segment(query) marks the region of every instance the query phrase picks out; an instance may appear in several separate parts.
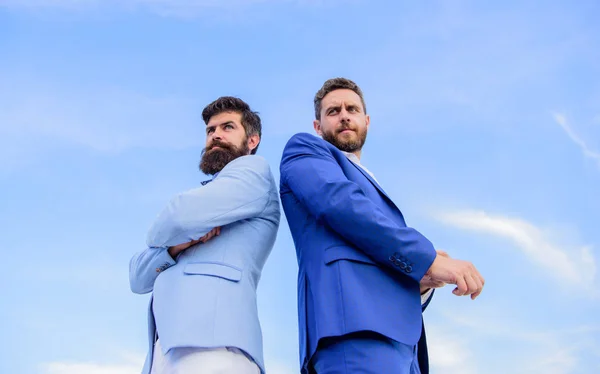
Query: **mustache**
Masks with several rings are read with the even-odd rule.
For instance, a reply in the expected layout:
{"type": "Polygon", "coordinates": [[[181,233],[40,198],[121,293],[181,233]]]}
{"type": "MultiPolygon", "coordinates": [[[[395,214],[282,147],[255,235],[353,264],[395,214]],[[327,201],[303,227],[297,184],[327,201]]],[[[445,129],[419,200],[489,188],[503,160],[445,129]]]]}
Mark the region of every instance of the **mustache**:
{"type": "Polygon", "coordinates": [[[337,129],[337,133],[341,133],[342,131],[349,130],[356,132],[357,129],[356,129],[352,126],[348,124],[343,124],[337,129]]]}
{"type": "Polygon", "coordinates": [[[209,151],[216,147],[221,147],[219,148],[230,150],[232,149],[232,145],[218,140],[216,140],[211,143],[211,145],[205,150],[209,151]]]}

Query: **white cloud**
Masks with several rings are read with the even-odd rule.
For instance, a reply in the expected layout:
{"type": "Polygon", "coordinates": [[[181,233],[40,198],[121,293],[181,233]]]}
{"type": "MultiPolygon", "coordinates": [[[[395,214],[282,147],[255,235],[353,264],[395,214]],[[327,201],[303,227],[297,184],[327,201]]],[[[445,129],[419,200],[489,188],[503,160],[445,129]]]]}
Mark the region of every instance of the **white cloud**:
{"type": "Polygon", "coordinates": [[[119,365],[106,365],[91,363],[69,363],[56,362],[52,363],[49,363],[42,366],[42,374],[81,374],[83,373],[88,374],[139,374],[142,366],[138,366],[129,364],[119,365]]]}
{"type": "Polygon", "coordinates": [[[266,370],[269,374],[297,374],[299,371],[299,369],[295,369],[292,365],[282,361],[276,360],[271,361],[267,360],[265,364],[266,370]]]}
{"type": "Polygon", "coordinates": [[[139,374],[143,366],[144,361],[144,357],[136,355],[123,355],[123,363],[111,364],[92,362],[51,362],[40,365],[40,374],[125,374],[139,374]]]}
{"type": "Polygon", "coordinates": [[[566,374],[575,373],[575,370],[578,365],[578,359],[574,354],[574,350],[571,348],[564,348],[564,347],[549,351],[537,356],[532,356],[527,366],[523,372],[525,373],[554,374],[566,374]]]}
{"type": "Polygon", "coordinates": [[[465,374],[478,373],[473,358],[473,354],[468,343],[465,339],[455,335],[444,332],[434,326],[428,326],[428,351],[430,363],[433,372],[449,374],[465,374]]]}
{"type": "MultiPolygon", "coordinates": [[[[40,365],[40,374],[139,374],[144,364],[144,357],[137,355],[123,355],[123,362],[114,364],[91,362],[78,362],[74,361],[66,362],[51,362],[40,365]]],[[[268,370],[269,374],[297,374],[298,370],[291,365],[285,362],[277,360],[267,360],[266,366],[268,370]]]]}
{"type": "Polygon", "coordinates": [[[189,100],[167,97],[150,97],[128,92],[118,91],[64,93],[58,90],[53,94],[47,94],[43,91],[22,93],[13,92],[8,99],[10,109],[0,114],[0,133],[6,137],[26,139],[39,138],[52,138],[106,152],[117,152],[134,147],[182,148],[202,143],[202,124],[196,105],[189,100]],[[197,137],[190,136],[195,132],[197,137]]]}
{"type": "Polygon", "coordinates": [[[490,215],[482,211],[460,211],[456,212],[439,214],[438,218],[443,222],[449,225],[463,229],[475,231],[502,237],[511,240],[534,263],[548,271],[547,273],[555,277],[560,281],[564,281],[587,288],[595,278],[596,263],[589,246],[582,247],[577,251],[561,247],[548,236],[550,235],[531,223],[521,219],[490,215]]]}
{"type": "Polygon", "coordinates": [[[565,115],[558,113],[554,113],[553,115],[556,122],[561,126],[568,136],[580,149],[584,155],[584,156],[593,160],[598,163],[599,168],[600,166],[600,153],[593,150],[587,145],[585,141],[578,136],[573,130],[566,118],[565,115]]]}
{"type": "MultiPolygon", "coordinates": [[[[446,322],[444,326],[460,336],[459,342],[465,347],[471,347],[470,357],[476,358],[481,372],[493,374],[498,373],[533,374],[571,374],[587,372],[592,372],[589,368],[600,363],[598,355],[594,359],[588,355],[598,347],[598,334],[600,326],[596,325],[583,325],[575,327],[549,329],[534,331],[523,319],[507,316],[506,310],[480,310],[476,312],[466,314],[462,311],[450,310],[445,309],[442,313],[446,322]],[[499,343],[507,348],[500,351],[489,350],[484,347],[498,346],[499,343]],[[510,357],[510,360],[503,360],[502,357],[510,357]],[[571,342],[567,347],[565,341],[571,342]]],[[[437,330],[428,335],[435,334],[437,330]]]]}

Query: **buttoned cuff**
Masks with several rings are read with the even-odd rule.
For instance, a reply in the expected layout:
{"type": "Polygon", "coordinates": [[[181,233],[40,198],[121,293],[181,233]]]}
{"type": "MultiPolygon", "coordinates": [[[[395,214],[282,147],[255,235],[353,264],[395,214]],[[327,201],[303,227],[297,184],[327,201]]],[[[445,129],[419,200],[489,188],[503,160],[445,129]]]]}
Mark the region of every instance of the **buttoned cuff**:
{"type": "Polygon", "coordinates": [[[156,266],[156,272],[159,273],[176,264],[176,261],[172,258],[168,252],[168,248],[164,247],[165,248],[160,248],[160,253],[156,256],[155,260],[156,266]]]}

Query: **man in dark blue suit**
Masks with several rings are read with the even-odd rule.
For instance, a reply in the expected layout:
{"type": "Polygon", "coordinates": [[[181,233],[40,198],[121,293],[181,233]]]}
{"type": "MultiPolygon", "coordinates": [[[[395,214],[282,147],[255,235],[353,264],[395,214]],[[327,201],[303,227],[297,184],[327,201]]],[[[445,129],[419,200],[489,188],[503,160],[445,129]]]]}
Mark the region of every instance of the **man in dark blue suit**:
{"type": "Polygon", "coordinates": [[[421,313],[431,299],[432,289],[448,284],[456,284],[454,295],[470,295],[473,300],[482,292],[484,280],[472,263],[450,258],[444,253],[436,250],[430,241],[417,231],[407,226],[402,214],[378,183],[373,174],[360,163],[361,150],[365,142],[370,121],[361,90],[354,82],[344,78],[327,80],[314,98],[315,114],[314,128],[319,137],[303,133],[294,135],[285,146],[280,167],[280,193],[283,206],[296,248],[299,267],[298,288],[300,359],[302,373],[333,374],[359,373],[364,374],[424,374],[428,372],[426,345],[421,313]]]}

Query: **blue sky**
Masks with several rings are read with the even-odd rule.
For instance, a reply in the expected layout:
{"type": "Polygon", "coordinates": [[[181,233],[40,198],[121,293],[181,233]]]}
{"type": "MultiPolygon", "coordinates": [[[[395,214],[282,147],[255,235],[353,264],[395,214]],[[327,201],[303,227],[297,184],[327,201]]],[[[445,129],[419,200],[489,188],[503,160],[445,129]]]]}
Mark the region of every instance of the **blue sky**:
{"type": "MultiPolygon", "coordinates": [[[[409,223],[455,257],[473,261],[487,280],[485,290],[477,301],[452,296],[450,287],[440,290],[426,313],[433,374],[600,373],[600,296],[597,272],[600,242],[600,27],[597,22],[600,6],[597,1],[508,1],[484,4],[476,1],[242,0],[0,0],[0,182],[4,269],[0,273],[1,323],[0,372],[26,374],[130,374],[139,372],[146,348],[146,297],[129,292],[128,262],[132,254],[143,249],[145,234],[153,219],[173,194],[197,186],[205,177],[196,169],[204,138],[201,109],[220,95],[238,95],[262,114],[264,135],[259,153],[268,159],[276,176],[283,146],[294,132],[312,132],[312,97],[325,80],[339,75],[354,79],[363,89],[372,124],[362,159],[403,211],[409,223]]],[[[297,374],[296,259],[288,226],[284,220],[258,288],[268,373],[297,374]]]]}

